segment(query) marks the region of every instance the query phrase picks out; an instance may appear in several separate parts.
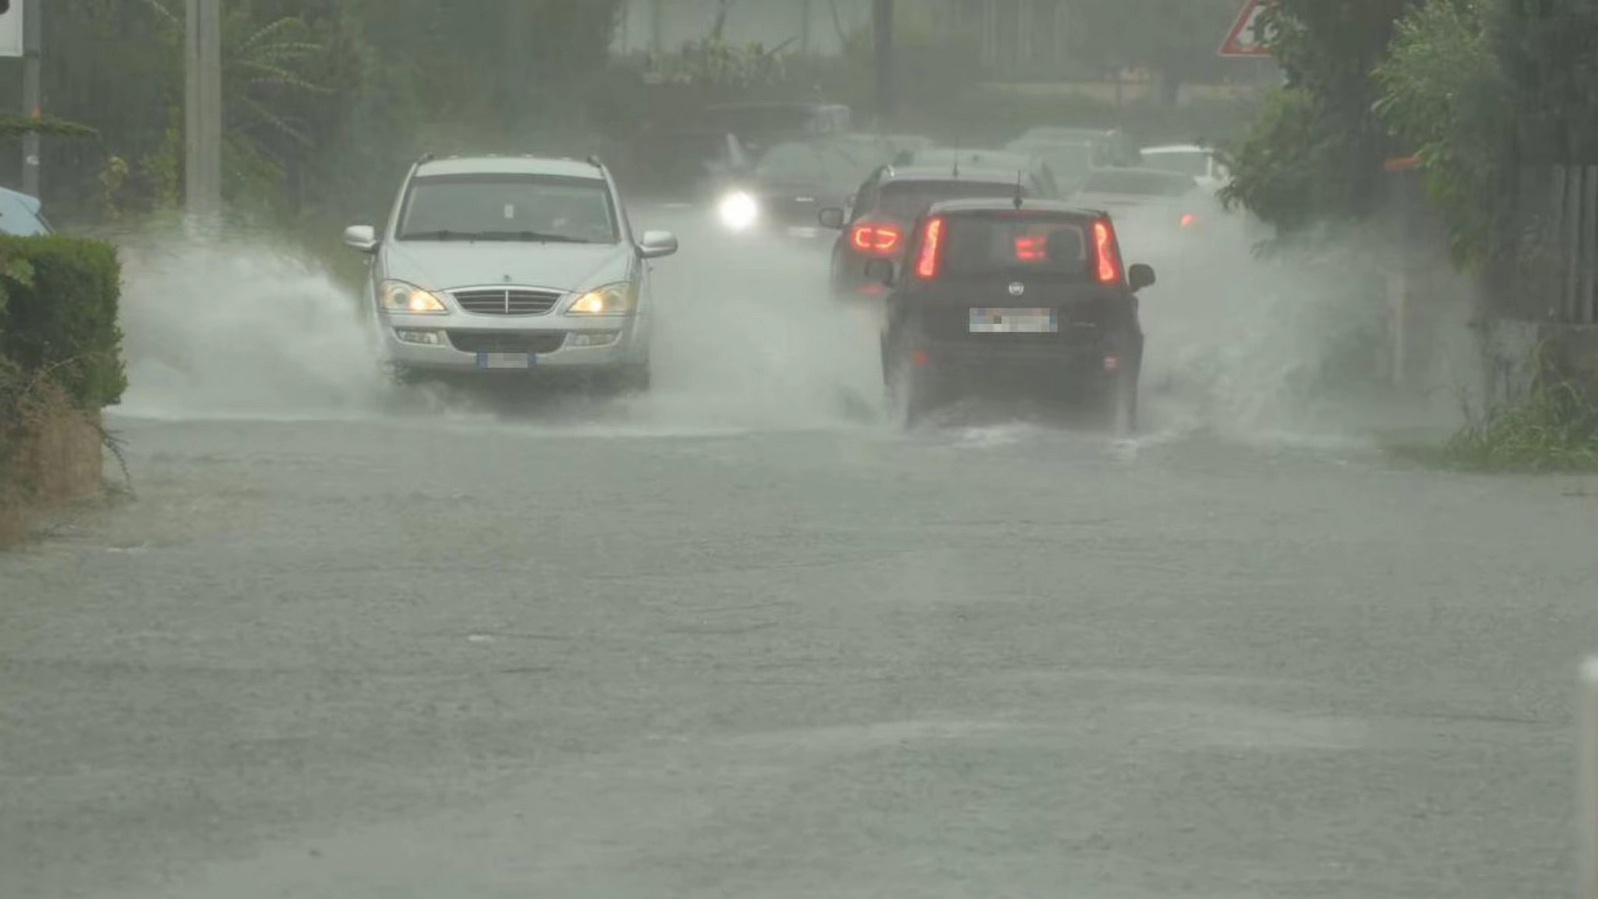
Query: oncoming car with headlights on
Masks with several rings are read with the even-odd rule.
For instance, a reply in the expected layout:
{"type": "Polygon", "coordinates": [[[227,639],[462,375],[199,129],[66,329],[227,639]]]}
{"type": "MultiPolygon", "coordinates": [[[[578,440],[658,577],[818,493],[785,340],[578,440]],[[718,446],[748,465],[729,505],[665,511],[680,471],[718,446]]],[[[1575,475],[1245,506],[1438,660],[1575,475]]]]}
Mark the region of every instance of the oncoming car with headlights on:
{"type": "Polygon", "coordinates": [[[1018,196],[1011,200],[958,200],[935,204],[916,223],[908,254],[901,267],[886,259],[872,260],[868,269],[889,287],[881,346],[883,372],[893,411],[907,425],[939,405],[974,394],[1039,395],[1088,401],[1123,430],[1136,429],[1138,389],[1144,341],[1138,314],[1138,292],[1156,281],[1153,269],[1146,265],[1124,266],[1113,222],[1107,213],[1049,200],[1025,200],[1018,196]]]}
{"type": "Polygon", "coordinates": [[[611,173],[596,160],[478,156],[422,159],[410,169],[382,234],[369,225],[347,228],[344,242],[371,257],[370,306],[384,356],[400,376],[549,372],[588,375],[622,388],[641,389],[648,387],[652,306],[649,260],[676,253],[678,240],[670,232],[650,231],[636,240],[611,173]]]}
{"type": "Polygon", "coordinates": [[[887,137],[863,134],[851,134],[777,144],[763,155],[750,174],[734,180],[724,191],[716,210],[721,225],[732,233],[780,237],[813,242],[825,236],[817,221],[818,210],[843,202],[869,173],[884,164],[907,147],[928,143],[924,139],[887,137]]]}

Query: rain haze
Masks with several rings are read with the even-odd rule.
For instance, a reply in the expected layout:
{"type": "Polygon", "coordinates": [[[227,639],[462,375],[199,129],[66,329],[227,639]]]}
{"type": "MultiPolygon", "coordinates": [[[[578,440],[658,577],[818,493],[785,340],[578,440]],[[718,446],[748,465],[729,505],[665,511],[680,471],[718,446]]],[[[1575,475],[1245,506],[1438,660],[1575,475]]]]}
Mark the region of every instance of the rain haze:
{"type": "Polygon", "coordinates": [[[0,87],[43,111],[0,121],[0,567],[0,899],[1098,897],[1553,899],[1597,884],[1598,733],[1577,674],[1598,643],[1598,133],[1598,111],[1569,75],[1597,62],[1598,30],[1566,1],[1534,15],[1505,0],[1393,0],[1354,12],[1317,1],[1017,0],[157,0],[12,3],[0,15],[0,87]]]}

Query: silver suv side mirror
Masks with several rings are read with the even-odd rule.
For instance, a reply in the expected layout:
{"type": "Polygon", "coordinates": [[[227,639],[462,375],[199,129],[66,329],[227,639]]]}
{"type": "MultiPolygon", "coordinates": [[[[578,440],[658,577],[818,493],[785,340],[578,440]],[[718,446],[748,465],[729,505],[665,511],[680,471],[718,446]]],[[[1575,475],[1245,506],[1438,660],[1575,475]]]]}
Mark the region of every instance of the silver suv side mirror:
{"type": "Polygon", "coordinates": [[[650,259],[674,255],[679,249],[679,243],[677,238],[672,232],[664,231],[645,231],[639,243],[639,250],[643,258],[650,259]]]}
{"type": "Polygon", "coordinates": [[[374,253],[379,243],[373,226],[363,225],[357,225],[346,228],[343,234],[343,240],[346,245],[363,253],[374,253]]]}

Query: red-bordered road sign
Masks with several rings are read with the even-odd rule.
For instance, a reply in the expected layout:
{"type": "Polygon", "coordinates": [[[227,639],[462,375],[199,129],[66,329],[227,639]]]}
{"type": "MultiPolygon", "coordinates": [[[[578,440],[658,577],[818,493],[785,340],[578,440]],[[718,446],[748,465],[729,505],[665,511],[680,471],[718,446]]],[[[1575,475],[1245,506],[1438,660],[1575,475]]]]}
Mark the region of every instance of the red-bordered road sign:
{"type": "Polygon", "coordinates": [[[1264,11],[1264,0],[1246,0],[1218,53],[1224,57],[1256,58],[1271,56],[1265,42],[1265,31],[1261,17],[1264,11]]]}

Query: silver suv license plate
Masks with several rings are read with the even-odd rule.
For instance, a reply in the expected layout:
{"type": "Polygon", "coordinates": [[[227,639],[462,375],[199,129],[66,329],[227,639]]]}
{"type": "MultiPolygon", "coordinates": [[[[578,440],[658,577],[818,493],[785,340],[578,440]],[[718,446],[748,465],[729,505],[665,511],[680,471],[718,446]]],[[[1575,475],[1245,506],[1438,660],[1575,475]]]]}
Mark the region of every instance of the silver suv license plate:
{"type": "Polygon", "coordinates": [[[478,352],[476,362],[476,367],[481,370],[512,370],[537,368],[537,355],[532,353],[500,353],[478,352]]]}

